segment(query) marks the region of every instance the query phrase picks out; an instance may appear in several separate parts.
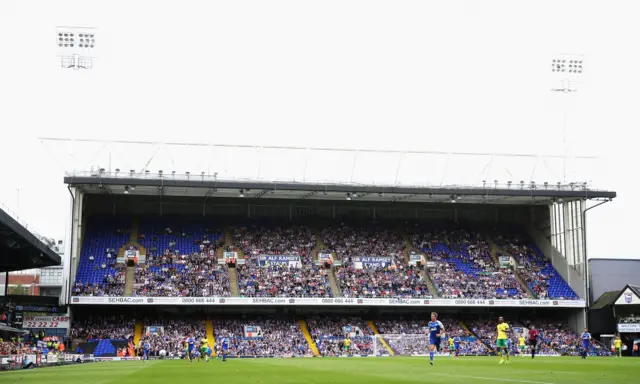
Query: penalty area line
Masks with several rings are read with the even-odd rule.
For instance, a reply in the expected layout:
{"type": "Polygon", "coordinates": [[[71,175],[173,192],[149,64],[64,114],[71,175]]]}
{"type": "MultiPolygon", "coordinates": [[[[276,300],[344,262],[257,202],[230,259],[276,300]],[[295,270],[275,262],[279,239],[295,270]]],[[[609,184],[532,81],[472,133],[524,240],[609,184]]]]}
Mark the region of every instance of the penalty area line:
{"type": "Polygon", "coordinates": [[[500,381],[507,382],[519,383],[532,384],[555,384],[553,383],[547,382],[533,381],[503,378],[483,377],[476,376],[460,375],[453,374],[437,373],[432,372],[428,374],[443,376],[462,378],[482,380],[500,381]]]}

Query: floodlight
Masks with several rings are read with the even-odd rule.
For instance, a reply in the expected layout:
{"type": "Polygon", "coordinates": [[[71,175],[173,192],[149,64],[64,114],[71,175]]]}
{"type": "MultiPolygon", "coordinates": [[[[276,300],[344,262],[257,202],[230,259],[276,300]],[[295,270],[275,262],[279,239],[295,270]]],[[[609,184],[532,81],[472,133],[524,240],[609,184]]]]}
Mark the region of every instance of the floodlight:
{"type": "Polygon", "coordinates": [[[96,31],[94,28],[76,27],[68,27],[60,26],[56,28],[56,36],[57,56],[61,58],[61,64],[63,68],[71,68],[75,70],[80,69],[91,69],[93,60],[96,56],[96,31]]]}

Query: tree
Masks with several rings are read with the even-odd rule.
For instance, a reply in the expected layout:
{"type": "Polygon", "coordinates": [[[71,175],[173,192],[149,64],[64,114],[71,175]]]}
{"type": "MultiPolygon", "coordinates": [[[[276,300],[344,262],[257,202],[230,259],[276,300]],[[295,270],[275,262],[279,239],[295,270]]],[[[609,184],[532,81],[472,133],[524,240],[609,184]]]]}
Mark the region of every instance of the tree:
{"type": "Polygon", "coordinates": [[[14,295],[28,295],[28,288],[21,284],[18,284],[12,287],[9,287],[8,292],[9,294],[14,295]]]}

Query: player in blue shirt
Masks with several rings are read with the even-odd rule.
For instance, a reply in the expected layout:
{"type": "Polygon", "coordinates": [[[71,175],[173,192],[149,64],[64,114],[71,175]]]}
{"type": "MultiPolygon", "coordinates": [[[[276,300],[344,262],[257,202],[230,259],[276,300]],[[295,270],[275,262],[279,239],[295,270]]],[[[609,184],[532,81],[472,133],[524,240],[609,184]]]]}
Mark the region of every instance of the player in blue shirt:
{"type": "Polygon", "coordinates": [[[581,353],[582,359],[586,359],[590,346],[592,337],[591,336],[587,328],[583,328],[585,329],[581,335],[582,343],[582,349],[581,353]]]}
{"type": "Polygon", "coordinates": [[[143,358],[144,360],[148,360],[151,346],[149,342],[147,341],[146,341],[143,346],[143,358]]]}
{"type": "Polygon", "coordinates": [[[455,356],[458,360],[460,356],[460,349],[461,339],[457,334],[454,338],[454,342],[455,356]]]}
{"type": "Polygon", "coordinates": [[[441,342],[441,338],[445,332],[442,322],[438,320],[438,316],[436,312],[431,312],[431,320],[428,324],[429,340],[430,343],[429,348],[430,365],[434,366],[434,354],[437,349],[439,349],[441,342]]]}
{"type": "Polygon", "coordinates": [[[187,339],[187,356],[190,362],[192,362],[192,358],[194,354],[195,348],[195,339],[191,336],[190,335],[187,339]]]}
{"type": "Polygon", "coordinates": [[[222,361],[225,362],[226,362],[227,350],[228,352],[229,346],[229,340],[228,338],[224,338],[222,342],[222,361]]]}

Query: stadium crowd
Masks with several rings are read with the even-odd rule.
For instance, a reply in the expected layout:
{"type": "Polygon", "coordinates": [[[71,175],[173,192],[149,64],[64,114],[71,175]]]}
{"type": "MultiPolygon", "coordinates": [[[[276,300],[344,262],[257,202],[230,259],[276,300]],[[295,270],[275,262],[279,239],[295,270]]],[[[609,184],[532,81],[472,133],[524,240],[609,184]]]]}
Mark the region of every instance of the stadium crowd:
{"type": "Polygon", "coordinates": [[[136,266],[135,277],[134,296],[189,296],[193,297],[222,296],[230,296],[228,266],[218,264],[216,256],[203,252],[186,255],[176,255],[169,253],[162,256],[151,257],[144,265],[136,266]]]}
{"type": "Polygon", "coordinates": [[[228,355],[233,356],[303,356],[310,355],[311,351],[297,323],[293,320],[257,319],[218,318],[214,320],[214,328],[217,344],[221,343],[222,339],[230,339],[228,355]],[[245,334],[245,326],[259,327],[261,332],[250,337],[245,334]]]}
{"type": "Polygon", "coordinates": [[[312,259],[312,251],[317,243],[314,232],[311,228],[304,226],[293,226],[287,227],[250,225],[234,227],[233,232],[234,244],[240,247],[247,257],[245,263],[237,266],[239,295],[246,297],[331,297],[332,294],[326,270],[316,267],[312,259]],[[269,255],[300,256],[300,262],[265,262],[260,260],[260,255],[269,255]]]}
{"type": "Polygon", "coordinates": [[[503,253],[514,258],[519,266],[518,272],[534,294],[541,299],[550,299],[571,300],[579,298],[568,286],[558,274],[551,264],[550,260],[533,244],[525,239],[522,235],[510,233],[508,230],[496,231],[495,238],[503,253]],[[556,287],[552,287],[555,279],[556,287]]]}
{"type": "MultiPolygon", "coordinates": [[[[428,351],[429,339],[426,334],[427,320],[419,319],[400,319],[376,321],[376,325],[380,333],[386,335],[385,340],[392,349],[396,355],[423,355],[428,351]]],[[[440,351],[447,351],[448,343],[448,338],[457,336],[461,338],[460,349],[460,355],[482,355],[487,353],[487,349],[484,344],[462,326],[460,320],[456,319],[444,319],[446,333],[442,340],[440,347],[440,351]]]]}
{"type": "Polygon", "coordinates": [[[90,318],[84,320],[74,319],[70,332],[70,339],[90,340],[97,339],[127,339],[132,338],[135,324],[135,319],[126,319],[122,317],[110,316],[112,317],[102,317],[94,319],[90,318]]]}
{"type": "Polygon", "coordinates": [[[187,338],[192,337],[198,342],[205,337],[205,326],[203,321],[168,320],[170,321],[163,321],[147,322],[154,325],[149,328],[157,328],[156,332],[146,332],[141,339],[141,344],[143,345],[148,342],[154,355],[158,355],[160,351],[164,350],[168,356],[179,356],[184,355],[185,349],[185,342],[187,338]]]}
{"type": "Polygon", "coordinates": [[[449,299],[460,298],[485,299],[523,298],[530,296],[521,287],[511,269],[501,268],[491,255],[489,243],[479,234],[464,229],[450,230],[441,230],[423,229],[417,226],[406,229],[411,234],[413,247],[426,253],[426,257],[429,263],[428,271],[440,297],[449,299]]]}

